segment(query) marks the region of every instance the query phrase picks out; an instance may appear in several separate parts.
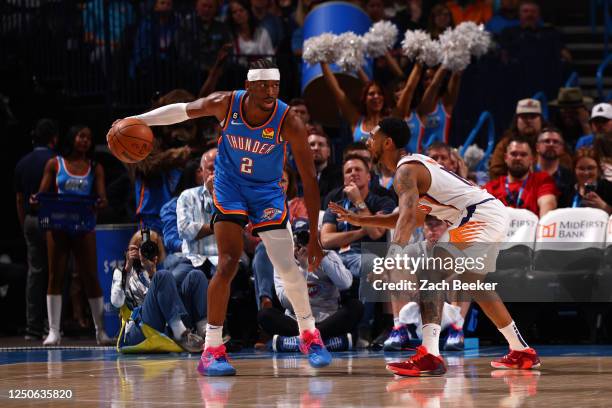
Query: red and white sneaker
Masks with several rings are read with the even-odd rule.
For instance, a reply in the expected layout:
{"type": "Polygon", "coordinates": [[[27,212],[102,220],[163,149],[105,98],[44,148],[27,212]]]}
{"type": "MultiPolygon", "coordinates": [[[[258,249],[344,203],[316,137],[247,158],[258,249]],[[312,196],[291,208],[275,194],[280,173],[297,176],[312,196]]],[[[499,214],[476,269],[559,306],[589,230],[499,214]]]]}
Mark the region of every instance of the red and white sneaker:
{"type": "Polygon", "coordinates": [[[386,369],[397,375],[415,377],[440,376],[446,373],[447,369],[444,361],[441,356],[435,356],[429,353],[423,345],[416,348],[416,354],[414,355],[404,362],[390,363],[386,365],[386,369]]]}
{"type": "Polygon", "coordinates": [[[504,369],[531,369],[540,367],[541,363],[536,351],[532,348],[528,348],[521,351],[512,350],[507,354],[499,359],[491,361],[491,365],[493,368],[504,369]]]}

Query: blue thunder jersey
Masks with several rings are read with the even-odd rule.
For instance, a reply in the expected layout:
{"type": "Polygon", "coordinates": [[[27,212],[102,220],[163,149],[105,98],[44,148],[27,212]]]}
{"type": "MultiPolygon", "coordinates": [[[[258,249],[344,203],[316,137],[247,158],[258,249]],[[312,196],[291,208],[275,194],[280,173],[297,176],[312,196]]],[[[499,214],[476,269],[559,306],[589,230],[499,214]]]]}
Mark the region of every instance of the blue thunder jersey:
{"type": "Polygon", "coordinates": [[[243,89],[233,92],[229,111],[224,121],[222,133],[218,145],[218,152],[215,163],[215,177],[226,182],[234,183],[246,186],[260,186],[264,184],[278,184],[282,176],[286,153],[287,143],[282,140],[280,133],[283,121],[289,109],[288,105],[277,99],[275,108],[267,122],[260,126],[254,127],[248,124],[244,118],[243,109],[246,93],[243,89]]]}
{"type": "Polygon", "coordinates": [[[354,142],[366,142],[370,135],[371,134],[363,129],[363,124],[365,120],[365,116],[361,116],[358,121],[353,132],[353,138],[354,142]]]}
{"type": "Polygon", "coordinates": [[[425,126],[424,143],[429,144],[434,141],[440,141],[448,144],[448,139],[450,128],[451,117],[446,111],[442,102],[443,101],[439,101],[435,110],[426,117],[425,122],[425,126]]]}
{"type": "Polygon", "coordinates": [[[57,155],[56,159],[58,164],[56,179],[57,194],[74,194],[86,196],[92,195],[94,179],[94,170],[90,164],[86,174],[84,175],[75,175],[69,172],[67,168],[63,157],[57,155]]]}
{"type": "Polygon", "coordinates": [[[409,128],[410,132],[410,139],[408,143],[404,148],[410,153],[421,153],[424,133],[425,133],[425,128],[423,124],[419,118],[417,113],[413,111],[405,120],[409,128]]]}

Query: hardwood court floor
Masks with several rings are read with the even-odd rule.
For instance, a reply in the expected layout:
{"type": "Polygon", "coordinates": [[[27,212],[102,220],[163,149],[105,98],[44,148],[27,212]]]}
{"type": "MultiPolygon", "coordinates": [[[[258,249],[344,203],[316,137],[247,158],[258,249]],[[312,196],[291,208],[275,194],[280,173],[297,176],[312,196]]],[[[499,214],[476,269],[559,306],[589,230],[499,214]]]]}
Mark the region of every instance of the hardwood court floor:
{"type": "Polygon", "coordinates": [[[500,355],[500,348],[445,355],[450,369],[446,376],[435,378],[395,378],[385,370],[385,362],[400,359],[401,354],[361,353],[338,353],[331,367],[314,371],[301,356],[286,355],[279,359],[268,353],[243,353],[234,355],[232,361],[238,371],[237,377],[203,378],[196,371],[197,356],[168,355],[146,356],[119,356],[112,351],[96,351],[82,352],[61,350],[0,353],[0,407],[28,406],[131,407],[201,406],[228,407],[242,406],[281,407],[377,407],[381,406],[406,407],[608,407],[612,406],[612,347],[562,349],[566,352],[544,350],[542,367],[536,371],[508,371],[492,370],[489,366],[490,356],[500,355]],[[72,399],[9,399],[9,390],[72,390],[72,399]]]}

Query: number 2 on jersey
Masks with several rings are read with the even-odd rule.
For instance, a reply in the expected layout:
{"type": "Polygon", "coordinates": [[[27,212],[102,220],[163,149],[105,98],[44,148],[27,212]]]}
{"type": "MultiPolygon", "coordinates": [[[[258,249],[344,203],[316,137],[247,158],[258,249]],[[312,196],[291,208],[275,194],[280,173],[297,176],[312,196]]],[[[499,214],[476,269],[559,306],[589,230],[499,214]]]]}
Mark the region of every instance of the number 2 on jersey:
{"type": "Polygon", "coordinates": [[[253,161],[251,158],[247,157],[243,157],[241,160],[241,164],[240,171],[243,173],[248,174],[252,174],[253,169],[253,161]]]}

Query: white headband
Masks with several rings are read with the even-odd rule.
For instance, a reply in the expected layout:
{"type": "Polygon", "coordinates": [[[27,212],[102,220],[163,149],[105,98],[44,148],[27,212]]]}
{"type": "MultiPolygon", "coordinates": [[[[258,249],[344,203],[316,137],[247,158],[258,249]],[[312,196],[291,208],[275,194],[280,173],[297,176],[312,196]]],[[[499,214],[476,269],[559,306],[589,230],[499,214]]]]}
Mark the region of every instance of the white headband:
{"type": "Polygon", "coordinates": [[[247,74],[247,81],[258,81],[273,80],[280,81],[280,71],[275,68],[269,68],[265,69],[250,69],[247,74]]]}

